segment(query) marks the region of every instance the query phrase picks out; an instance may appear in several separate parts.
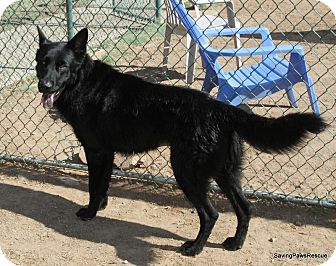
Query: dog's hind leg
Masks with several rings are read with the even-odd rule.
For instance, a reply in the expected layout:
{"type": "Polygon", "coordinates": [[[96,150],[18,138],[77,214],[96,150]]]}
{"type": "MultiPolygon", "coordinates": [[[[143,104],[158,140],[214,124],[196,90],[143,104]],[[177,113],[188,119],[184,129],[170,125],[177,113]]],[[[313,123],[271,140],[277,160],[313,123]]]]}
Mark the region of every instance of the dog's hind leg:
{"type": "Polygon", "coordinates": [[[218,213],[212,205],[207,196],[208,184],[208,179],[198,173],[202,172],[199,166],[194,164],[189,156],[185,156],[180,152],[176,152],[176,150],[172,148],[171,159],[172,166],[176,180],[178,184],[186,196],[196,209],[200,220],[200,227],[198,235],[194,241],[188,241],[183,244],[179,250],[183,255],[194,256],[201,252],[218,218],[218,213]]]}
{"type": "Polygon", "coordinates": [[[89,148],[85,148],[85,151],[88,165],[89,175],[89,191],[90,197],[89,204],[86,208],[81,208],[76,214],[80,219],[85,220],[89,220],[95,217],[98,210],[104,209],[107,205],[108,198],[107,193],[109,185],[110,178],[112,171],[113,158],[114,154],[112,153],[108,153],[98,152],[89,148]]]}
{"type": "Polygon", "coordinates": [[[180,247],[179,251],[184,255],[190,256],[194,256],[198,254],[202,251],[205,244],[209,237],[217,219],[218,219],[218,212],[215,210],[207,196],[207,184],[198,183],[198,187],[189,180],[193,177],[187,176],[181,176],[178,174],[175,175],[178,184],[186,196],[196,209],[199,217],[200,223],[200,228],[197,236],[195,240],[191,241],[187,241],[180,247]]]}
{"type": "Polygon", "coordinates": [[[225,173],[225,177],[224,175],[220,177],[216,177],[215,180],[224,193],[228,198],[236,214],[238,221],[236,232],[234,237],[230,237],[226,239],[223,243],[224,249],[233,251],[239,249],[242,247],[246,237],[248,229],[251,213],[251,208],[250,204],[244,195],[241,189],[240,185],[227,182],[225,179],[228,178],[231,173],[225,173]]]}
{"type": "Polygon", "coordinates": [[[236,214],[238,222],[236,232],[234,237],[230,237],[226,239],[223,243],[224,248],[231,251],[239,249],[242,247],[246,237],[248,229],[251,213],[251,206],[249,202],[244,195],[242,191],[240,180],[241,169],[240,168],[242,157],[242,151],[240,141],[236,138],[234,138],[238,136],[233,136],[233,140],[229,148],[229,153],[228,153],[224,164],[222,170],[221,168],[220,174],[215,177],[214,178],[216,182],[224,193],[228,198],[236,214]]]}

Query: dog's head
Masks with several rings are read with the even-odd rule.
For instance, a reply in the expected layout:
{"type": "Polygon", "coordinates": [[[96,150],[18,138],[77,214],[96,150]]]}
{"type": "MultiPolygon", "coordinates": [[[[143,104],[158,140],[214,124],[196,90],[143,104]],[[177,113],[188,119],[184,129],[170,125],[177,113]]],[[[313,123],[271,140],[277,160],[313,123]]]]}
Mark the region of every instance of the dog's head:
{"type": "Polygon", "coordinates": [[[66,87],[72,83],[82,64],[86,55],[86,48],[88,37],[88,30],[85,28],[80,31],[68,42],[50,42],[38,26],[39,42],[39,48],[36,54],[36,63],[37,61],[36,69],[38,81],[38,86],[39,92],[43,94],[41,101],[44,107],[50,109],[66,87]]]}

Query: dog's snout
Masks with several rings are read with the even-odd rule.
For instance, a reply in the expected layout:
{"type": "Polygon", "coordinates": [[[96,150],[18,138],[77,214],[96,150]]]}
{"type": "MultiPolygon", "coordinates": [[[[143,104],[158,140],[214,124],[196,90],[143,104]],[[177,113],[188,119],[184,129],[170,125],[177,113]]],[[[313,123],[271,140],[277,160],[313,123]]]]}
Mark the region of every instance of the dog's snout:
{"type": "Polygon", "coordinates": [[[52,87],[52,82],[48,80],[49,81],[43,81],[43,86],[48,89],[51,89],[52,87]]]}
{"type": "Polygon", "coordinates": [[[41,80],[39,83],[39,91],[42,92],[46,92],[52,90],[53,86],[53,83],[49,80],[41,80]]]}

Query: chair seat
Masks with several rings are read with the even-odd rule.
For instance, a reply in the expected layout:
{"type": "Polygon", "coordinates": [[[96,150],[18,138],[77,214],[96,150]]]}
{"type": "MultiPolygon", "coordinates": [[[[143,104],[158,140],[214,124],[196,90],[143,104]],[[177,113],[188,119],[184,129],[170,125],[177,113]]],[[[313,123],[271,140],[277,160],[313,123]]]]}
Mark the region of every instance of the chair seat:
{"type": "Polygon", "coordinates": [[[261,62],[262,63],[255,64],[249,67],[244,67],[244,66],[237,70],[229,71],[231,72],[226,72],[227,78],[230,85],[236,88],[241,87],[252,87],[271,82],[276,82],[282,79],[287,75],[289,63],[287,60],[279,58],[274,58],[270,59],[267,59],[261,62]]]}
{"type": "Polygon", "coordinates": [[[203,15],[196,19],[196,25],[202,30],[204,30],[212,28],[219,28],[219,30],[222,28],[227,28],[228,26],[228,22],[227,20],[220,17],[218,17],[210,15],[203,15]]]}
{"type": "Polygon", "coordinates": [[[233,104],[236,102],[243,102],[252,99],[265,97],[283,89],[285,89],[299,81],[299,77],[291,76],[286,75],[288,72],[289,62],[281,58],[274,57],[265,59],[261,63],[255,64],[249,67],[243,67],[238,70],[228,72],[224,72],[224,76],[219,78],[219,86],[226,94],[223,99],[223,95],[218,94],[218,99],[224,100],[228,99],[233,104]],[[225,88],[228,84],[230,88],[225,88]],[[226,82],[221,82],[222,79],[226,82]]]}

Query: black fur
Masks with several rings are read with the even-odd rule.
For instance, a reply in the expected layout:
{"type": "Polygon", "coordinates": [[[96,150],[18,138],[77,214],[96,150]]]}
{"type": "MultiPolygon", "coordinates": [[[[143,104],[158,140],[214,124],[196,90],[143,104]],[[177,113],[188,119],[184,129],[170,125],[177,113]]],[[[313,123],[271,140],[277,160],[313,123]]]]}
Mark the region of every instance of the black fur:
{"type": "Polygon", "coordinates": [[[89,169],[89,187],[90,199],[88,207],[80,209],[77,214],[83,221],[94,218],[98,210],[107,207],[107,193],[112,167],[114,152],[130,153],[147,151],[162,145],[169,145],[171,149],[171,163],[177,183],[195,207],[200,219],[200,230],[195,240],[184,243],[179,250],[186,255],[196,255],[202,250],[218,217],[218,213],[211,204],[207,196],[210,178],[214,179],[230,201],[237,215],[238,223],[236,234],[223,242],[224,247],[229,250],[236,250],[242,247],[247,233],[251,210],[250,205],[242,192],[239,176],[243,153],[241,146],[240,137],[259,149],[270,152],[281,152],[286,151],[297,145],[307,132],[318,133],[325,127],[323,120],[313,114],[294,114],[275,119],[257,116],[217,101],[200,91],[178,87],[150,83],[136,77],[118,72],[108,65],[99,61],[94,61],[86,54],[87,30],[83,28],[69,43],[48,41],[39,29],[40,47],[36,55],[39,90],[43,95],[42,100],[45,107],[51,107],[55,105],[71,126],[85,150],[89,169]]]}

